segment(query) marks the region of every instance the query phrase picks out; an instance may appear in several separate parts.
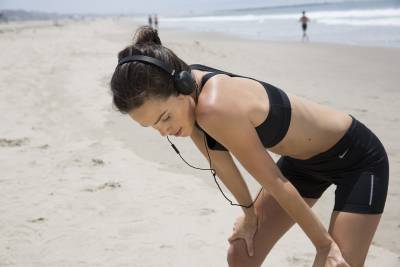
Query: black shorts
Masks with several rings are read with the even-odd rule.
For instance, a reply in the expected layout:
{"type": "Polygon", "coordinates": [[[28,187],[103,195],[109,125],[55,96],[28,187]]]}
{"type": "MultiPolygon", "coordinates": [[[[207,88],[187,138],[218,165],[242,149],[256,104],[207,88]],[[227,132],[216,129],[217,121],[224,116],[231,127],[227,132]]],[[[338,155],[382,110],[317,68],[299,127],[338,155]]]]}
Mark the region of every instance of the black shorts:
{"type": "Polygon", "coordinates": [[[334,211],[343,211],[356,213],[379,214],[383,212],[385,204],[388,186],[389,172],[389,167],[387,155],[383,146],[377,137],[365,125],[353,118],[352,124],[342,138],[332,148],[309,159],[304,160],[300,160],[284,156],[280,158],[277,164],[283,174],[295,187],[303,197],[310,198],[319,198],[326,189],[332,184],[336,184],[334,211]]]}

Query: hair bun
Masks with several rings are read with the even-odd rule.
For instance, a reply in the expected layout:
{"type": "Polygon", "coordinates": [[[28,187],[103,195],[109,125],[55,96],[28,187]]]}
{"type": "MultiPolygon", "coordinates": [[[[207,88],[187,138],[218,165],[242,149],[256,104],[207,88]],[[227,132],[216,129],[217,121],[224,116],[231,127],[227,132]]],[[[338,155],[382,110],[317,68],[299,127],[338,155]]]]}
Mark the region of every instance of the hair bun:
{"type": "Polygon", "coordinates": [[[138,28],[133,38],[133,44],[156,44],[161,45],[161,41],[158,35],[158,31],[148,26],[140,26],[142,27],[138,28]]]}

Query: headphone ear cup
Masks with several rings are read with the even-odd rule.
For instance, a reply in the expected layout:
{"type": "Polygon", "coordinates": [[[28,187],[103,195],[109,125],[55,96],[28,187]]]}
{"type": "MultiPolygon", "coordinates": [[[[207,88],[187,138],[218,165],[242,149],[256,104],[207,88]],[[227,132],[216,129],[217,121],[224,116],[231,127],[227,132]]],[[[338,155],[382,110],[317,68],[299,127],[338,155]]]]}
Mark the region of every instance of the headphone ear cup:
{"type": "Polygon", "coordinates": [[[180,72],[174,76],[174,84],[176,88],[180,94],[189,95],[194,91],[197,85],[196,84],[193,78],[190,73],[191,72],[186,71],[182,71],[180,72]]]}

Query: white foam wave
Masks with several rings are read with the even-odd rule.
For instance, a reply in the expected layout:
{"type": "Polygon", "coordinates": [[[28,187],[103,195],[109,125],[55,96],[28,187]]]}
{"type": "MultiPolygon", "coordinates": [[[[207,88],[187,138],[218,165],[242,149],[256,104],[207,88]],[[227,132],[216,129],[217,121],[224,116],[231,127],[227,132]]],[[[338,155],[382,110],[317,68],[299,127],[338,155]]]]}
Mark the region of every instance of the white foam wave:
{"type": "MultiPolygon", "coordinates": [[[[360,26],[364,25],[387,26],[399,26],[398,21],[400,18],[400,9],[390,8],[391,9],[358,10],[336,11],[324,11],[310,12],[306,15],[312,20],[327,24],[339,24],[356,25],[360,26]]],[[[245,15],[223,16],[213,16],[191,17],[164,18],[164,21],[171,22],[230,22],[253,21],[262,22],[266,20],[299,20],[299,14],[290,13],[292,14],[261,15],[257,15],[249,14],[245,15]]]]}
{"type": "Polygon", "coordinates": [[[359,10],[337,11],[331,11],[311,12],[310,11],[309,16],[316,19],[323,18],[321,19],[332,18],[366,18],[389,17],[394,17],[399,16],[400,18],[400,9],[377,9],[375,10],[359,10]]]}
{"type": "Polygon", "coordinates": [[[317,21],[320,23],[331,25],[339,25],[360,26],[395,26],[400,27],[400,18],[395,17],[395,18],[374,19],[325,19],[321,19],[317,21]]]}

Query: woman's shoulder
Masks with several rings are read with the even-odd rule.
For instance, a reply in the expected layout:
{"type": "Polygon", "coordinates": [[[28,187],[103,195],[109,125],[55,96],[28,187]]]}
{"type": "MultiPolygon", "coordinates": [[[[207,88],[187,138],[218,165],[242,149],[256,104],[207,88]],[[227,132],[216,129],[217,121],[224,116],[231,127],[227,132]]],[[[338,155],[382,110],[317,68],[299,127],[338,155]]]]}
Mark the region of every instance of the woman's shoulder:
{"type": "Polygon", "coordinates": [[[269,104],[268,97],[264,88],[259,82],[246,78],[232,77],[222,74],[214,76],[205,83],[198,98],[198,101],[196,107],[196,118],[200,120],[204,119],[206,120],[213,119],[226,120],[230,121],[236,119],[247,119],[251,121],[258,121],[253,118],[262,117],[268,112],[269,104]]]}
{"type": "Polygon", "coordinates": [[[235,89],[237,85],[235,81],[230,77],[226,75],[222,74],[218,74],[213,77],[206,82],[201,91],[198,97],[198,101],[196,107],[196,116],[200,117],[221,116],[235,116],[238,114],[243,114],[245,111],[245,106],[239,98],[235,89]]]}
{"type": "Polygon", "coordinates": [[[198,125],[214,139],[208,138],[210,147],[213,147],[212,142],[221,144],[222,148],[234,151],[240,151],[239,149],[243,143],[243,139],[247,142],[254,141],[254,144],[258,144],[256,139],[257,137],[254,133],[254,125],[250,118],[249,106],[254,105],[254,101],[247,101],[248,95],[239,93],[246,90],[246,84],[243,88],[243,83],[237,78],[232,78],[228,76],[220,75],[216,76],[205,85],[199,97],[195,112],[198,125]]]}

